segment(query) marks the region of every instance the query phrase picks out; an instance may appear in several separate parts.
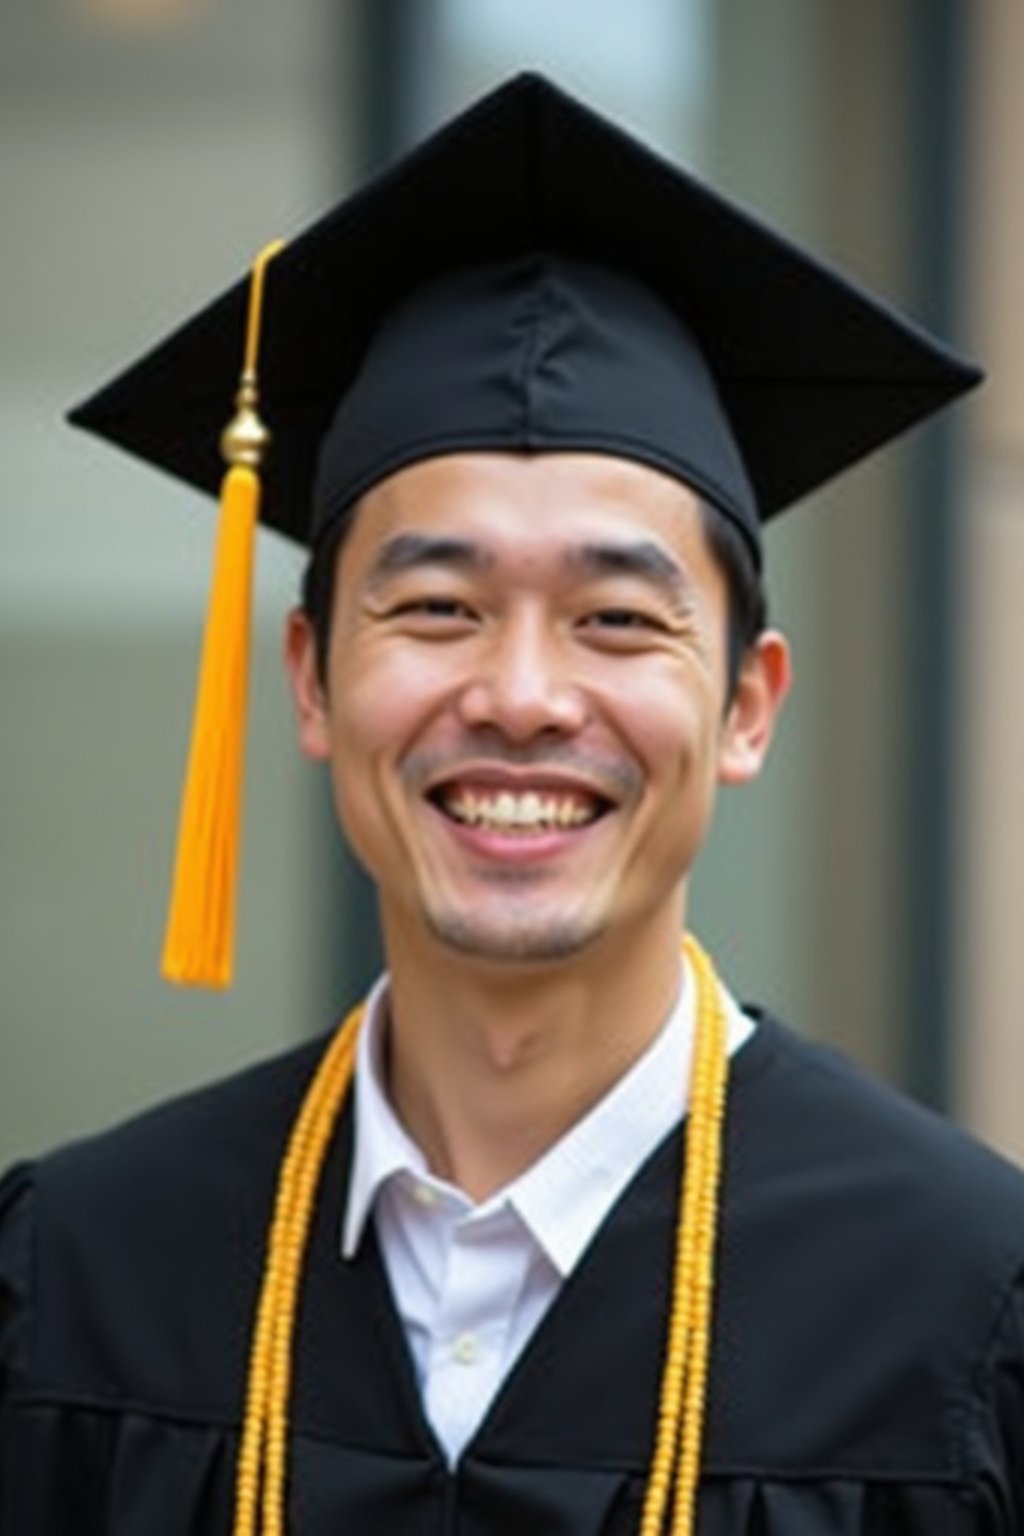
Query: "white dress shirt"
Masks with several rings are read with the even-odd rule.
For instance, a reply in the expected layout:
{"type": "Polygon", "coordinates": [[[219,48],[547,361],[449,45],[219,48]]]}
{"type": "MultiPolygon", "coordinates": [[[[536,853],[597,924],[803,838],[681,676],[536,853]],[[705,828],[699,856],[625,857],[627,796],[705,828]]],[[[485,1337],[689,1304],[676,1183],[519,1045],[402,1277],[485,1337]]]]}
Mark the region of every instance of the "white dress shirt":
{"type": "MultiPolygon", "coordinates": [[[[479,1204],[431,1173],[421,1152],[405,1132],[388,1099],[382,1065],[382,1038],[387,1016],[387,983],[384,977],[371,992],[358,1047],[355,1082],[355,1145],[342,1243],[344,1257],[353,1257],[372,1211],[384,1263],[420,1385],[426,1416],[452,1466],[478,1427],[523,1348],[626,1186],[685,1111],[694,1030],[695,986],[685,967],[679,998],[667,1022],[647,1050],[605,1096],[523,1173],[479,1204]]],[[[725,992],[730,1055],[750,1036],[754,1026],[725,992]]]]}

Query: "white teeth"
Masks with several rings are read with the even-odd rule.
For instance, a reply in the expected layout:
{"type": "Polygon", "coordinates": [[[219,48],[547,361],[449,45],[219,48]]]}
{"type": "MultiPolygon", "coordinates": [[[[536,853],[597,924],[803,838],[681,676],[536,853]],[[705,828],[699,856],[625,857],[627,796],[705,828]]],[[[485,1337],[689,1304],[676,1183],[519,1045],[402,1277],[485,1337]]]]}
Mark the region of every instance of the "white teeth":
{"type": "Polygon", "coordinates": [[[520,812],[520,817],[524,824],[533,826],[538,824],[544,820],[544,805],[540,796],[533,792],[529,792],[521,797],[520,812]]]}
{"type": "Polygon", "coordinates": [[[504,831],[532,831],[558,827],[566,828],[584,825],[595,818],[597,811],[596,803],[571,795],[541,794],[532,790],[518,795],[504,789],[495,795],[486,795],[466,789],[452,791],[444,800],[445,809],[456,819],[467,824],[485,826],[504,831]]]}

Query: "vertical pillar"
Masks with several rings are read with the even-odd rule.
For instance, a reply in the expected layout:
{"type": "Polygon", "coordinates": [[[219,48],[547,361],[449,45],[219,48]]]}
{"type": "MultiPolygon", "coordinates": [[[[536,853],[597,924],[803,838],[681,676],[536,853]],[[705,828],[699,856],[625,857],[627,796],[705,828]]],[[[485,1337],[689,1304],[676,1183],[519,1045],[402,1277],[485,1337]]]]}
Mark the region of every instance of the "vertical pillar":
{"type": "Polygon", "coordinates": [[[965,531],[965,562],[957,586],[958,630],[963,648],[964,702],[959,734],[963,759],[964,811],[958,861],[960,899],[957,938],[960,962],[957,1112],[989,1139],[1024,1161],[1024,594],[1024,308],[1020,296],[1020,275],[1024,268],[1024,206],[1020,193],[1020,147],[1024,142],[1024,94],[1020,91],[1019,62],[1024,52],[1024,9],[1013,0],[995,0],[973,11],[969,235],[972,278],[972,320],[978,350],[989,371],[972,416],[969,517],[965,531]]]}

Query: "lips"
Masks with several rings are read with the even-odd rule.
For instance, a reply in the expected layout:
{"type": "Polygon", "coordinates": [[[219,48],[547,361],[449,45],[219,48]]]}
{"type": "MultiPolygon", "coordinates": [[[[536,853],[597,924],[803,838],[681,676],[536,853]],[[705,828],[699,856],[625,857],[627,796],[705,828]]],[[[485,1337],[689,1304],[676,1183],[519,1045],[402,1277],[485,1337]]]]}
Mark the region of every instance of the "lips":
{"type": "Polygon", "coordinates": [[[609,801],[581,788],[524,787],[520,789],[454,782],[437,787],[431,794],[430,799],[446,816],[461,824],[507,835],[528,836],[555,831],[575,830],[591,825],[609,809],[609,801]]]}

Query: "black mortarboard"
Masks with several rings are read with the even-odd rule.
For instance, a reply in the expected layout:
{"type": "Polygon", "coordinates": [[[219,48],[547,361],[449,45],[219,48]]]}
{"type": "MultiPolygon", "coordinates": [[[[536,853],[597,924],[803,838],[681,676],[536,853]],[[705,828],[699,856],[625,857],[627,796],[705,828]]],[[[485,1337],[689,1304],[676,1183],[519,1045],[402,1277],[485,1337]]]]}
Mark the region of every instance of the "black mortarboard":
{"type": "Polygon", "coordinates": [[[223,476],[219,443],[246,336],[241,413],[232,426],[222,520],[181,828],[164,972],[179,980],[224,982],[230,977],[252,535],[256,517],[294,539],[315,543],[337,526],[362,492],[404,464],[446,452],[477,449],[600,451],[637,459],[685,480],[734,521],[759,558],[761,522],[975,383],[980,374],[916,327],[539,77],[524,75],[492,93],[276,254],[127,371],[73,412],[70,419],[212,493],[223,476]],[[256,479],[265,433],[252,412],[260,321],[263,411],[273,443],[256,479]]]}
{"type": "MultiPolygon", "coordinates": [[[[274,444],[263,471],[262,522],[305,541],[376,480],[413,459],[462,448],[578,448],[614,452],[655,464],[692,483],[759,541],[757,525],[975,383],[980,374],[913,325],[541,78],[528,74],[496,90],[293,241],[275,261],[268,283],[261,361],[263,408],[274,444]]],[[[236,381],[248,290],[244,280],[73,413],[70,419],[214,494],[223,472],[217,442],[236,381]]]]}

